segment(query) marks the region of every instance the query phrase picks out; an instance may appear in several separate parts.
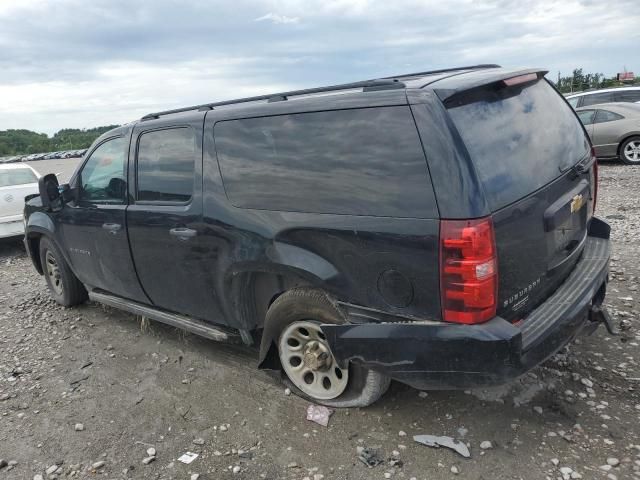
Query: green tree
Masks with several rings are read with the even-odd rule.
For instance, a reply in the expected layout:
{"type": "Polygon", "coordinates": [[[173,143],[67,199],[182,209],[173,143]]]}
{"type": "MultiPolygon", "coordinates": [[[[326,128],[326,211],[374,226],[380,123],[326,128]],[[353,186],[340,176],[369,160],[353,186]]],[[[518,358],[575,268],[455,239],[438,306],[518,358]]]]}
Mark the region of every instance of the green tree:
{"type": "Polygon", "coordinates": [[[35,153],[43,153],[62,150],[72,150],[88,148],[93,142],[97,138],[104,133],[118,126],[116,125],[112,125],[87,129],[63,129],[55,133],[51,138],[44,134],[22,129],[13,129],[0,131],[0,156],[21,155],[35,153]]]}

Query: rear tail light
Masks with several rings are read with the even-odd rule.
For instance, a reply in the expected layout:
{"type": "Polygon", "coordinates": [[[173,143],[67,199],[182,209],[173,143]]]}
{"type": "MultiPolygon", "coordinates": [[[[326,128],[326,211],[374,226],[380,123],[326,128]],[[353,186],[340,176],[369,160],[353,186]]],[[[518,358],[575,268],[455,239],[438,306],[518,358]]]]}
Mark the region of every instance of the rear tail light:
{"type": "Polygon", "coordinates": [[[467,324],[481,323],[496,316],[498,285],[497,256],[493,224],[490,217],[481,219],[467,220],[440,220],[440,280],[442,313],[444,321],[467,324]]]}
{"type": "Polygon", "coordinates": [[[538,79],[537,73],[528,73],[530,74],[525,74],[509,78],[503,80],[504,85],[508,87],[522,84],[534,81],[538,79]]]}
{"type": "Polygon", "coordinates": [[[591,180],[593,190],[592,211],[594,215],[595,213],[596,205],[598,189],[598,166],[597,159],[595,153],[594,147],[592,145],[591,150],[591,155],[593,158],[593,166],[592,171],[593,176],[591,180]]]}

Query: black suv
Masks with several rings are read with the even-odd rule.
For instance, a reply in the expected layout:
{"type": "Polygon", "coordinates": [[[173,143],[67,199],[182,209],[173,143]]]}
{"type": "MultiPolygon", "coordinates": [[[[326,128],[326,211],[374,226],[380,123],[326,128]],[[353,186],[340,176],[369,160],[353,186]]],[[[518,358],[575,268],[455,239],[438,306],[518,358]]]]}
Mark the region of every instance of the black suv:
{"type": "Polygon", "coordinates": [[[364,406],[382,396],[392,378],[421,389],[459,388],[504,383],[543,361],[581,332],[590,332],[609,319],[601,307],[605,292],[609,257],[609,225],[593,216],[597,190],[597,167],[587,135],[572,109],[537,69],[511,70],[492,65],[481,65],[228,101],[156,113],[106,133],[93,144],[68,185],[59,186],[53,175],[42,178],[39,196],[27,197],[25,244],[38,272],[44,275],[54,299],[67,307],[91,299],[188,330],[210,338],[259,346],[259,366],[283,371],[285,380],[300,395],[330,406],[364,406]]]}

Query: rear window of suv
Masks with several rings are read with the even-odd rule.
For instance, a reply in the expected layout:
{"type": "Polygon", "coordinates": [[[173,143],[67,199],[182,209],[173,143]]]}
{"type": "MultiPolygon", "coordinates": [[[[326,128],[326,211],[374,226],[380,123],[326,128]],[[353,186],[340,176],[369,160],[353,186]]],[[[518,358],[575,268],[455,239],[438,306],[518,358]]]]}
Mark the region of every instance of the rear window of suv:
{"type": "Polygon", "coordinates": [[[586,156],[589,150],[589,145],[582,126],[572,110],[546,81],[542,80],[523,88],[520,92],[515,88],[488,91],[479,101],[448,109],[475,165],[492,210],[501,208],[537,190],[558,177],[566,170],[586,156]]]}
{"type": "Polygon", "coordinates": [[[18,185],[37,183],[38,179],[30,169],[26,168],[19,168],[15,169],[6,169],[0,170],[0,187],[4,187],[18,185]]]}
{"type": "Polygon", "coordinates": [[[433,218],[436,214],[433,192],[422,147],[410,109],[406,105],[316,112],[222,121],[217,123],[213,129],[218,158],[226,192],[234,207],[295,212],[404,217],[433,218]]]}

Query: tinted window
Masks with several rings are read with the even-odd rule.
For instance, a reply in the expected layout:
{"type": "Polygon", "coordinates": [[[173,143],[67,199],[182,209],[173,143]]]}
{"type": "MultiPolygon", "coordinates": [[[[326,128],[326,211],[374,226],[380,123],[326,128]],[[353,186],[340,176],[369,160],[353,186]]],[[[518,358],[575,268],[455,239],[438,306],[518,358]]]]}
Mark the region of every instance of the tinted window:
{"type": "Polygon", "coordinates": [[[589,125],[593,123],[595,110],[588,110],[584,111],[576,112],[579,118],[584,125],[589,125]]]}
{"type": "Polygon", "coordinates": [[[487,90],[483,97],[476,102],[448,109],[475,165],[492,208],[496,209],[522,198],[558,177],[560,173],[582,159],[588,152],[588,143],[581,125],[572,110],[546,81],[542,80],[519,91],[512,89],[487,90]]]}
{"type": "Polygon", "coordinates": [[[604,103],[613,102],[614,100],[614,92],[607,92],[603,93],[596,93],[583,96],[584,100],[581,106],[587,106],[604,103]]]}
{"type": "Polygon", "coordinates": [[[0,169],[0,187],[4,187],[18,185],[37,183],[38,179],[30,169],[26,168],[20,168],[18,169],[0,169]]]}
{"type": "Polygon", "coordinates": [[[412,217],[427,217],[434,209],[433,194],[419,137],[409,107],[402,106],[306,113],[218,122],[214,129],[216,148],[227,195],[234,205],[240,207],[272,210],[361,215],[412,217]]]}
{"type": "Polygon", "coordinates": [[[82,201],[97,203],[123,203],[126,195],[126,142],[124,138],[116,138],[103,143],[95,149],[85,164],[80,174],[80,178],[82,186],[80,197],[82,201]]]}
{"type": "Polygon", "coordinates": [[[617,91],[615,97],[616,101],[623,102],[640,102],[640,90],[628,90],[626,91],[617,91]]]}
{"type": "Polygon", "coordinates": [[[624,118],[623,116],[607,110],[598,110],[595,119],[595,123],[601,123],[619,120],[624,118]]]}
{"type": "Polygon", "coordinates": [[[580,99],[580,97],[575,97],[567,99],[568,103],[574,108],[576,108],[580,99]]]}
{"type": "Polygon", "coordinates": [[[143,133],[139,139],[137,165],[137,199],[143,201],[178,202],[188,202],[192,196],[194,183],[194,169],[196,153],[196,139],[194,131],[189,128],[174,128],[143,133]]]}

